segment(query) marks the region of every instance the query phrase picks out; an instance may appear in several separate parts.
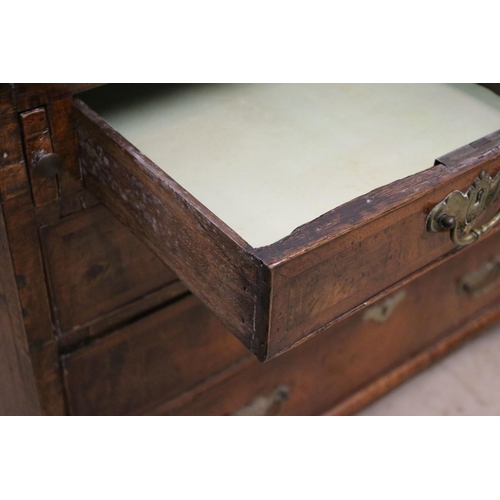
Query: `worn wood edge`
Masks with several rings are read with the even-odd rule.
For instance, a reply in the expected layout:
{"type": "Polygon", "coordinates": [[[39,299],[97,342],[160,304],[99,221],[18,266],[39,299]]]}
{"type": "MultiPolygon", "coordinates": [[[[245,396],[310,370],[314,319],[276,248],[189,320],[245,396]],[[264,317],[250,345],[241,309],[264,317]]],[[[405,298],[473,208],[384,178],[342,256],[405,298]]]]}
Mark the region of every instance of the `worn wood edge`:
{"type": "MultiPolygon", "coordinates": [[[[254,249],[254,254],[270,267],[277,267],[288,261],[314,249],[329,243],[351,231],[359,229],[393,212],[400,210],[433,192],[436,187],[456,179],[483,163],[495,160],[500,156],[500,144],[489,142],[490,146],[486,146],[486,150],[473,148],[468,153],[467,159],[448,165],[444,163],[446,157],[440,157],[443,161],[438,162],[423,171],[393,182],[352,200],[295,229],[291,234],[270,245],[254,249]]],[[[497,137],[500,143],[500,130],[497,137]]],[[[491,136],[496,136],[496,131],[491,136]]]]}
{"type": "Polygon", "coordinates": [[[254,324],[254,335],[252,339],[253,346],[252,351],[256,354],[259,361],[263,362],[268,360],[269,345],[270,337],[270,323],[272,304],[272,292],[273,272],[263,262],[259,261],[258,288],[254,324]]]}
{"type": "MultiPolygon", "coordinates": [[[[89,146],[82,146],[82,137],[103,149],[104,153],[118,165],[117,158],[121,159],[119,165],[122,175],[127,176],[142,184],[160,205],[166,195],[173,205],[167,209],[192,220],[200,229],[200,235],[216,249],[218,260],[226,263],[235,275],[248,274],[248,287],[238,291],[239,295],[251,304],[251,310],[245,311],[249,316],[249,322],[243,322],[232,307],[228,310],[225,298],[234,303],[235,297],[231,298],[227,291],[222,293],[220,286],[216,295],[221,297],[217,299],[202,289],[203,277],[193,275],[193,270],[187,273],[185,264],[180,260],[179,255],[167,254],[167,246],[164,250],[158,242],[151,240],[148,233],[140,223],[140,215],[131,214],[126,201],[110,187],[103,187],[95,174],[84,169],[84,181],[86,186],[104,201],[113,214],[143,241],[165,262],[172,268],[187,285],[252,352],[258,340],[267,337],[267,331],[256,333],[257,309],[261,300],[265,300],[267,289],[261,293],[258,276],[262,268],[262,262],[252,254],[252,249],[241,238],[202,206],[188,193],[112,128],[85,104],[76,99],[75,104],[76,129],[79,135],[81,166],[90,161],[89,146]]],[[[178,243],[186,240],[183,227],[174,227],[170,225],[168,234],[175,235],[178,243]]]]}
{"type": "Polygon", "coordinates": [[[443,358],[451,351],[458,348],[465,342],[474,338],[482,333],[485,328],[500,319],[500,308],[496,307],[477,313],[481,317],[467,322],[444,339],[433,345],[423,352],[415,356],[370,384],[362,388],[352,395],[322,414],[326,416],[342,416],[353,415],[408,380],[411,376],[421,371],[443,358]]]}

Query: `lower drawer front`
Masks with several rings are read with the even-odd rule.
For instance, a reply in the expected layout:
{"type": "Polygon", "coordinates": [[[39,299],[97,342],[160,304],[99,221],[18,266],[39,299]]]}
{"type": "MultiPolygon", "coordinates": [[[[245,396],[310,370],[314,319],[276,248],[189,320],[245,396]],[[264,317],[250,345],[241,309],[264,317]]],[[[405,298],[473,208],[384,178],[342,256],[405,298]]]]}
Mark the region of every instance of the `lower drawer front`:
{"type": "Polygon", "coordinates": [[[184,391],[226,368],[240,359],[252,356],[223,326],[218,319],[193,296],[189,295],[166,308],[150,315],[89,345],[62,357],[70,413],[76,415],[112,415],[144,413],[159,404],[179,395],[184,391]]]}
{"type": "Polygon", "coordinates": [[[265,364],[260,364],[255,360],[233,377],[208,390],[195,395],[187,404],[180,406],[165,405],[161,414],[197,415],[252,414],[314,415],[325,412],[365,386],[446,336],[470,319],[480,316],[482,310],[496,302],[500,295],[500,235],[495,235],[480,244],[474,245],[367,309],[348,318],[300,346],[265,364]]]}
{"type": "Polygon", "coordinates": [[[63,357],[63,363],[70,410],[72,414],[130,414],[141,413],[199,415],[250,414],[318,414],[326,411],[366,385],[447,335],[470,318],[477,316],[500,297],[500,233],[463,251],[374,305],[346,319],[296,348],[269,362],[259,363],[194,296],[188,296],[172,305],[63,357]]]}

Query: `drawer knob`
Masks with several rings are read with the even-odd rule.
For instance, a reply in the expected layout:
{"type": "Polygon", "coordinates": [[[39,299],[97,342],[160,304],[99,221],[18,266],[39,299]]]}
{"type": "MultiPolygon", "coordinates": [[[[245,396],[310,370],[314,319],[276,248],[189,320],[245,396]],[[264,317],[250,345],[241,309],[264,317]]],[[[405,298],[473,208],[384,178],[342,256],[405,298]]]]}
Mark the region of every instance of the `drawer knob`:
{"type": "Polygon", "coordinates": [[[475,222],[499,196],[500,188],[500,172],[494,179],[487,173],[483,171],[474,181],[465,194],[457,190],[452,192],[441,202],[432,209],[426,220],[426,228],[428,232],[436,232],[449,229],[451,239],[456,245],[463,246],[472,243],[480,238],[480,236],[492,229],[495,224],[500,221],[500,209],[489,220],[481,225],[475,226],[475,222]]]}
{"type": "Polygon", "coordinates": [[[35,164],[34,169],[38,176],[45,178],[51,178],[56,176],[62,167],[62,158],[58,155],[54,153],[48,153],[40,157],[35,164]]]}

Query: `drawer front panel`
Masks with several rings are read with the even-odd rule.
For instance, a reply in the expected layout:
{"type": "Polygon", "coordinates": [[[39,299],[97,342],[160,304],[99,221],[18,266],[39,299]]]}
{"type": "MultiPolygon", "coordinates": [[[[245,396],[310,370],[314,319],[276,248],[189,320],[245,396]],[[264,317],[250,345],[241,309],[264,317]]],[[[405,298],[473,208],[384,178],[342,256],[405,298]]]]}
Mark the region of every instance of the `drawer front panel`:
{"type": "Polygon", "coordinates": [[[58,330],[63,333],[94,320],[177,280],[176,275],[143,245],[128,229],[123,226],[101,205],[66,218],[56,225],[47,227],[42,230],[42,239],[57,322],[58,330]]]}
{"type": "MultiPolygon", "coordinates": [[[[280,353],[310,335],[412,274],[454,251],[462,252],[465,248],[460,249],[451,241],[449,232],[431,233],[426,231],[426,217],[433,206],[453,190],[466,191],[479,172],[475,170],[460,177],[450,184],[438,187],[430,194],[383,216],[359,231],[349,231],[328,243],[280,264],[274,268],[272,299],[270,357],[280,353]]],[[[480,168],[495,174],[499,166],[496,161],[480,168]]],[[[485,214],[485,220],[500,208],[500,203],[496,202],[485,214]]]]}
{"type": "Polygon", "coordinates": [[[368,384],[450,334],[466,322],[480,316],[480,311],[497,302],[500,297],[500,235],[494,235],[487,241],[465,250],[443,264],[368,308],[345,319],[316,337],[275,359],[263,364],[257,363],[230,379],[195,397],[186,405],[174,408],[165,406],[164,414],[196,415],[254,414],[313,415],[325,412],[368,384]]]}
{"type": "Polygon", "coordinates": [[[103,338],[62,358],[69,403],[71,413],[77,415],[113,415],[143,413],[149,408],[178,395],[190,387],[217,373],[243,357],[251,356],[246,350],[196,298],[190,295],[172,305],[103,338]]]}

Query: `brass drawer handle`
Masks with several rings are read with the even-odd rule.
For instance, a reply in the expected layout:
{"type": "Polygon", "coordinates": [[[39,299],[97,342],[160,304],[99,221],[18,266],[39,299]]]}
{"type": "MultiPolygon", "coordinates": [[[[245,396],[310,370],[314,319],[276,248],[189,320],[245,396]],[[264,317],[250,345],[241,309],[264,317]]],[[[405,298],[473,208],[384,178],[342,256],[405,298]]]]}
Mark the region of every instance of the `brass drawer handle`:
{"type": "Polygon", "coordinates": [[[451,239],[456,245],[463,246],[475,242],[485,233],[491,230],[496,223],[500,221],[500,210],[487,222],[478,227],[473,227],[474,222],[498,197],[500,189],[500,173],[493,179],[489,174],[483,171],[475,180],[465,194],[457,190],[449,194],[443,201],[436,205],[427,217],[426,226],[428,232],[437,232],[443,230],[450,230],[451,239]]]}
{"type": "Polygon", "coordinates": [[[485,294],[494,288],[498,283],[500,279],[500,256],[492,261],[486,262],[477,269],[463,276],[459,282],[459,291],[465,292],[473,298],[479,297],[485,294]]]}
{"type": "Polygon", "coordinates": [[[233,413],[234,416],[267,416],[278,415],[284,402],[289,399],[289,391],[288,387],[283,385],[278,387],[268,396],[258,396],[247,406],[233,413]]]}
{"type": "Polygon", "coordinates": [[[379,323],[383,323],[389,319],[395,309],[405,298],[407,294],[404,289],[386,298],[381,302],[365,310],[365,312],[363,315],[363,321],[373,321],[379,323]]]}

